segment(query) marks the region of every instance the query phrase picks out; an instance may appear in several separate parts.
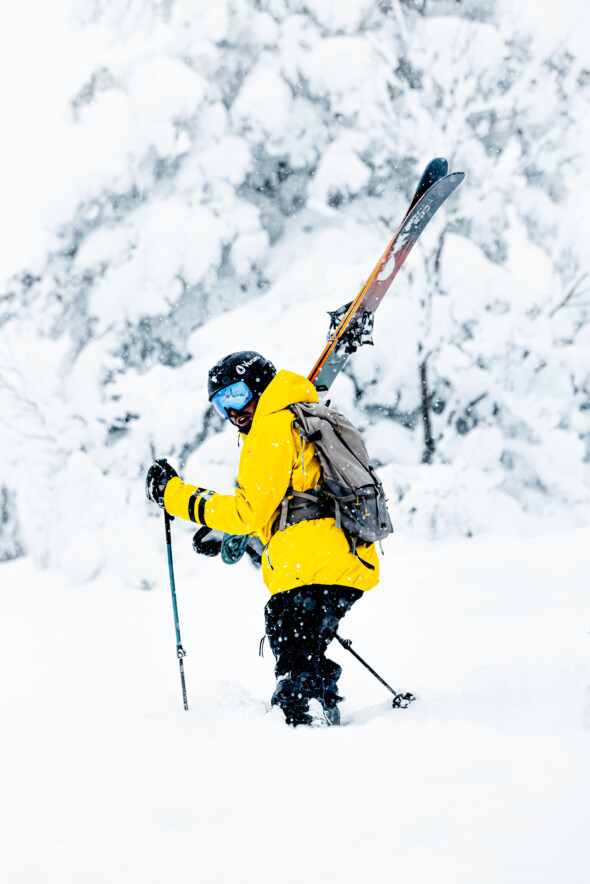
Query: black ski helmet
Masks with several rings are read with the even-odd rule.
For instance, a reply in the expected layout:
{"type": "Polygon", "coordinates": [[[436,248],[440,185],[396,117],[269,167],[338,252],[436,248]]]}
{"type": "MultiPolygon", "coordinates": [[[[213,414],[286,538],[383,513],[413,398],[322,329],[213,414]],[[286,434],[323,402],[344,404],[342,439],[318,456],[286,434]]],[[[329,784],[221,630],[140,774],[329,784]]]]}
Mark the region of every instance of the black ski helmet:
{"type": "Polygon", "coordinates": [[[208,396],[209,402],[219,392],[226,387],[241,380],[245,382],[255,398],[259,397],[276,375],[276,369],[270,361],[255,351],[240,351],[228,355],[217,362],[210,370],[208,376],[208,396]]]}

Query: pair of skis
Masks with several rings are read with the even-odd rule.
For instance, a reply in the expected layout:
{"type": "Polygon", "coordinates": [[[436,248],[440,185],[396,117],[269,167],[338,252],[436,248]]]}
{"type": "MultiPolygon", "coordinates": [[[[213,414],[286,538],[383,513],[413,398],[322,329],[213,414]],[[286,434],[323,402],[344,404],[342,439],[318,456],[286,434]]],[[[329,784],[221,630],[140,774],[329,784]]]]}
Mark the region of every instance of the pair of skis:
{"type": "Polygon", "coordinates": [[[355,299],[332,313],[327,344],[308,377],[321,395],[326,393],[344,366],[350,354],[365,343],[372,343],[374,313],[396,276],[409,253],[428,223],[437,211],[463,180],[465,176],[462,172],[448,174],[448,164],[445,158],[436,158],[429,163],[422,176],[401,224],[371,274],[355,299]]]}

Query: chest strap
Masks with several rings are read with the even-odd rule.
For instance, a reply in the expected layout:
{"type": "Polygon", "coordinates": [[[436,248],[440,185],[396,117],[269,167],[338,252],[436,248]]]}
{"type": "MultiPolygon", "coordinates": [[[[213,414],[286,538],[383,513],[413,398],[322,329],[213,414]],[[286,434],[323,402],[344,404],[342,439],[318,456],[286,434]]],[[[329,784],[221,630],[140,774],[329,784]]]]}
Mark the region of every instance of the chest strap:
{"type": "Polygon", "coordinates": [[[281,502],[279,514],[271,529],[271,535],[286,528],[305,520],[330,517],[334,515],[333,510],[326,502],[320,498],[320,488],[304,492],[290,490],[281,502]]]}

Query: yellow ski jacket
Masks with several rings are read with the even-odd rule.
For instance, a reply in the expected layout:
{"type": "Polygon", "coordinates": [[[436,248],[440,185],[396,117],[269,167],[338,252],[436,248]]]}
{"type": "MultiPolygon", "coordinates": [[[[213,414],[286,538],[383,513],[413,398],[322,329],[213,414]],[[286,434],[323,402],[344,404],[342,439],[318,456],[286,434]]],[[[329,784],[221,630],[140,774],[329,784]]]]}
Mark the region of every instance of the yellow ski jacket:
{"type": "Polygon", "coordinates": [[[321,467],[312,444],[301,437],[288,406],[296,402],[318,402],[316,389],[305,377],[282,369],[261,395],[248,435],[242,434],[243,446],[241,454],[237,487],[234,494],[222,495],[184,482],[177,476],[166,484],[164,503],[169,514],[224,532],[236,535],[256,533],[267,547],[262,559],[263,579],[272,594],[309,584],[340,585],[368,591],[379,582],[378,556],[374,544],[357,543],[357,551],[375,570],[369,570],[350,550],[344,532],[336,526],[333,517],[303,521],[271,535],[271,529],[278,516],[282,499],[290,490],[305,491],[318,487],[322,479],[321,467]]]}

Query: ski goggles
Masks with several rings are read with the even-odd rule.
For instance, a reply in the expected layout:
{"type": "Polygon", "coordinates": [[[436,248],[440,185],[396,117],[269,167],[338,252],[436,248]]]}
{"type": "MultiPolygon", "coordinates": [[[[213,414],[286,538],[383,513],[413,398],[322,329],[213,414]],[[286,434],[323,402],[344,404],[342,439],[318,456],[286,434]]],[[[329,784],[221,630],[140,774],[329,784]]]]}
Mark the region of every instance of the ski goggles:
{"type": "Polygon", "coordinates": [[[228,409],[239,411],[247,405],[253,398],[253,393],[244,381],[239,381],[224,388],[213,396],[211,401],[218,414],[224,419],[229,419],[228,409]]]}

